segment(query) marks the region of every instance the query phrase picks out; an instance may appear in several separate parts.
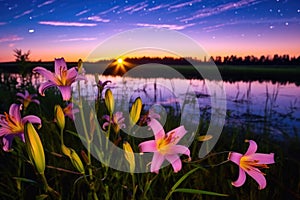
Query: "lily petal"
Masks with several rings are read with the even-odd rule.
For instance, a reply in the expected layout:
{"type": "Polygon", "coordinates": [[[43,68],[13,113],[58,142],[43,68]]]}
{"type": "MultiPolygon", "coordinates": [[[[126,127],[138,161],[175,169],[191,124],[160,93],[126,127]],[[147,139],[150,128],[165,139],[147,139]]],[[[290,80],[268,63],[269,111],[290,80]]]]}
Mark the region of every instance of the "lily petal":
{"type": "Polygon", "coordinates": [[[18,122],[21,121],[20,106],[21,105],[16,104],[12,104],[10,107],[9,111],[9,115],[14,117],[18,122]]]}
{"type": "Polygon", "coordinates": [[[249,142],[249,146],[248,149],[244,155],[246,156],[252,154],[254,154],[257,150],[257,145],[255,141],[251,140],[246,140],[246,142],[249,142]]]}
{"type": "Polygon", "coordinates": [[[71,87],[69,86],[58,86],[59,89],[62,95],[64,101],[66,101],[70,100],[71,96],[71,87]]]}
{"type": "Polygon", "coordinates": [[[40,104],[39,100],[34,99],[30,101],[34,103],[35,103],[39,105],[40,104]]]}
{"type": "Polygon", "coordinates": [[[57,85],[55,85],[55,84],[49,81],[48,82],[42,83],[39,87],[39,91],[40,95],[45,96],[44,91],[49,88],[57,85]]]}
{"type": "Polygon", "coordinates": [[[255,168],[255,169],[245,171],[259,184],[259,188],[260,190],[265,188],[267,183],[266,184],[266,179],[264,175],[259,169],[255,168]]]}
{"type": "Polygon", "coordinates": [[[64,58],[56,58],[55,61],[54,66],[55,64],[54,71],[55,69],[55,74],[60,75],[60,71],[61,73],[60,69],[63,68],[67,69],[67,66],[65,61],[64,58]]]}
{"type": "Polygon", "coordinates": [[[105,128],[109,126],[109,122],[105,122],[105,124],[104,122],[102,126],[103,130],[105,130],[107,129],[105,128]]]}
{"type": "Polygon", "coordinates": [[[153,140],[149,140],[151,141],[146,141],[139,144],[139,148],[141,152],[156,152],[157,150],[156,146],[156,142],[153,140]]]}
{"type": "Polygon", "coordinates": [[[148,126],[150,126],[153,131],[155,138],[155,140],[157,140],[161,139],[165,137],[165,132],[161,124],[155,119],[151,119],[149,123],[148,122],[148,126]]]}
{"type": "Polygon", "coordinates": [[[53,83],[58,83],[56,78],[52,72],[42,67],[35,67],[33,70],[34,73],[38,73],[45,77],[45,78],[53,83]]]}
{"type": "Polygon", "coordinates": [[[246,180],[246,175],[245,171],[241,168],[239,168],[239,175],[237,180],[233,182],[232,183],[233,186],[238,187],[242,186],[245,182],[246,180]]]}
{"type": "Polygon", "coordinates": [[[41,124],[41,119],[39,117],[32,115],[27,115],[29,116],[25,116],[22,120],[22,123],[25,124],[27,122],[33,123],[34,125],[34,123],[39,124],[41,124]]]}
{"type": "Polygon", "coordinates": [[[256,154],[252,154],[244,157],[247,157],[247,160],[251,160],[254,161],[254,160],[258,161],[257,164],[271,164],[275,163],[274,158],[274,153],[267,154],[259,153],[254,153],[256,154]]]}
{"type": "Polygon", "coordinates": [[[185,128],[183,127],[185,126],[181,126],[167,133],[168,136],[169,134],[175,132],[174,137],[177,137],[177,139],[175,143],[176,144],[180,141],[178,140],[182,140],[181,139],[187,132],[185,128]]]}
{"type": "Polygon", "coordinates": [[[176,173],[181,170],[182,166],[182,164],[181,160],[179,156],[175,154],[171,155],[166,155],[166,159],[170,162],[173,168],[175,173],[176,173]]]}
{"type": "Polygon", "coordinates": [[[75,80],[77,76],[78,73],[75,67],[72,67],[72,68],[68,70],[66,80],[67,78],[68,84],[66,85],[71,85],[75,80]]]}
{"type": "Polygon", "coordinates": [[[240,161],[243,155],[239,153],[235,152],[230,152],[228,156],[228,159],[237,164],[238,165],[240,165],[240,161]]]}
{"type": "Polygon", "coordinates": [[[1,127],[0,130],[0,137],[1,137],[10,133],[11,133],[11,130],[7,127],[1,127]]]}
{"type": "Polygon", "coordinates": [[[20,92],[16,93],[16,97],[17,96],[23,99],[25,98],[25,95],[22,93],[18,93],[20,92]]]}
{"type": "Polygon", "coordinates": [[[4,135],[2,142],[3,140],[3,147],[2,147],[4,151],[5,151],[7,152],[11,150],[12,140],[13,142],[14,135],[6,135],[5,137],[4,135]]]}
{"type": "Polygon", "coordinates": [[[173,145],[175,146],[170,146],[169,148],[169,152],[171,152],[171,155],[176,154],[184,154],[190,157],[190,151],[186,146],[180,145],[173,145]]]}
{"type": "Polygon", "coordinates": [[[155,152],[153,156],[151,166],[150,171],[158,174],[160,168],[164,160],[164,156],[163,156],[160,154],[156,152],[155,152]]]}

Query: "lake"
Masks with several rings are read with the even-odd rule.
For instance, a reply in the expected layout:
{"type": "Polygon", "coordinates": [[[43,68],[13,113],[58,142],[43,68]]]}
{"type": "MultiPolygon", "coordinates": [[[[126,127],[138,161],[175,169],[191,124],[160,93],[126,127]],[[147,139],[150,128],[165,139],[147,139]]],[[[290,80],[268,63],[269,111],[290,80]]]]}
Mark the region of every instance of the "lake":
{"type": "MultiPolygon", "coordinates": [[[[219,101],[226,104],[226,118],[225,126],[238,126],[245,129],[249,127],[257,133],[269,133],[275,137],[281,137],[286,135],[293,136],[299,133],[300,127],[300,87],[293,83],[283,83],[267,81],[234,81],[236,82],[223,81],[224,95],[219,101]]],[[[147,110],[154,104],[156,108],[156,111],[165,116],[171,109],[174,115],[182,115],[184,118],[188,117],[196,122],[201,119],[210,120],[212,98],[207,87],[207,80],[175,78],[138,78],[114,76],[102,76],[98,76],[102,82],[108,80],[112,82],[106,86],[111,88],[116,99],[116,102],[120,107],[122,102],[132,103],[136,97],[140,96],[147,110]],[[193,114],[196,116],[189,116],[193,114]]],[[[95,76],[91,74],[86,74],[87,81],[81,81],[81,94],[91,100],[95,99],[97,95],[97,87],[95,83],[95,76]]],[[[10,82],[17,81],[16,87],[19,87],[24,79],[18,74],[5,75],[2,73],[0,77],[2,84],[6,79],[10,82]]],[[[24,80],[31,83],[35,87],[46,80],[38,75],[34,75],[24,80]]],[[[73,84],[73,93],[74,97],[78,96],[77,84],[73,84]]],[[[126,108],[121,109],[128,109],[128,104],[124,104],[126,108]]]]}
{"type": "MultiPolygon", "coordinates": [[[[245,129],[249,126],[257,133],[270,133],[272,136],[281,138],[286,135],[293,136],[299,133],[300,127],[300,87],[293,83],[288,83],[284,84],[276,82],[266,81],[250,81],[248,82],[240,81],[234,82],[223,82],[224,90],[226,94],[224,99],[219,99],[221,103],[225,101],[227,109],[225,126],[238,126],[245,129]]],[[[176,78],[172,79],[158,78],[141,78],[105,76],[98,76],[102,82],[108,80],[112,82],[107,87],[111,88],[116,99],[116,103],[126,101],[132,103],[136,97],[140,96],[145,104],[145,108],[149,109],[152,105],[156,105],[157,112],[169,112],[171,107],[174,114],[194,113],[195,109],[199,111],[200,116],[191,117],[196,120],[203,118],[209,119],[211,110],[211,96],[209,93],[206,80],[192,79],[184,79],[176,78]],[[161,111],[163,107],[166,111],[161,111]],[[182,111],[184,106],[185,112],[182,111]]],[[[87,75],[87,82],[81,82],[81,94],[89,99],[95,99],[97,92],[94,75],[87,75]]],[[[76,83],[74,85],[73,90],[75,98],[78,95],[76,83]]],[[[128,105],[125,109],[129,110],[128,105]]]]}

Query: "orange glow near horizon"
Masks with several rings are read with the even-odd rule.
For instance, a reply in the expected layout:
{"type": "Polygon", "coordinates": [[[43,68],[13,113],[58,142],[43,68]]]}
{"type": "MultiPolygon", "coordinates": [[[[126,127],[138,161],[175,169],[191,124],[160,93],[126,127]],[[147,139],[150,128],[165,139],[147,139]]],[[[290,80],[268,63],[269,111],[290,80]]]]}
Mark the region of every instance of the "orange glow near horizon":
{"type": "MultiPolygon", "coordinates": [[[[244,57],[250,55],[254,56],[259,57],[263,55],[272,57],[276,54],[281,55],[287,54],[291,57],[296,57],[300,56],[299,49],[296,42],[292,43],[272,43],[270,44],[266,41],[259,44],[245,41],[237,41],[238,43],[234,44],[230,41],[220,41],[208,42],[201,44],[209,55],[214,57],[221,56],[221,57],[235,55],[239,57],[244,57]]],[[[59,48],[55,46],[38,46],[35,44],[33,44],[32,48],[26,48],[22,46],[18,47],[17,46],[9,48],[9,52],[7,47],[0,47],[1,54],[0,55],[0,62],[10,62],[15,60],[13,49],[21,49],[26,53],[29,49],[31,53],[29,57],[31,61],[54,61],[54,58],[64,57],[67,62],[77,62],[80,58],[84,61],[95,61],[107,59],[116,59],[115,57],[107,55],[104,57],[99,56],[98,60],[89,60],[89,56],[91,52],[95,47],[91,45],[84,46],[79,44],[70,45],[66,46],[62,45],[59,48]]],[[[180,55],[176,55],[172,53],[160,50],[150,50],[148,49],[144,50],[133,51],[121,56],[132,57],[180,57],[180,55]]],[[[182,55],[184,57],[191,57],[203,60],[205,56],[198,56],[196,52],[187,52],[186,55],[182,55]]]]}

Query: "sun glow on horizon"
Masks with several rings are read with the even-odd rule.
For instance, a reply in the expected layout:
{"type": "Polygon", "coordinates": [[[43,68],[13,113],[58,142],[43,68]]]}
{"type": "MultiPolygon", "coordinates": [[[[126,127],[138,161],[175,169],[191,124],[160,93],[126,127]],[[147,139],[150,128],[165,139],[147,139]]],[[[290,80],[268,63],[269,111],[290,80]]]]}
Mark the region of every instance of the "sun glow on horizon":
{"type": "Polygon", "coordinates": [[[117,60],[118,64],[122,64],[123,63],[123,59],[122,58],[118,58],[117,60]]]}

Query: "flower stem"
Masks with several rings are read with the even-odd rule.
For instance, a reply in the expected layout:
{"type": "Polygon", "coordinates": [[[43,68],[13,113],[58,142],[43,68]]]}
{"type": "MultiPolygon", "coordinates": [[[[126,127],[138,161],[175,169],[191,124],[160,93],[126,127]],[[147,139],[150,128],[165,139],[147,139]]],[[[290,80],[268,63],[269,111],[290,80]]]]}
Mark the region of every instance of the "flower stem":
{"type": "Polygon", "coordinates": [[[133,188],[132,200],[135,200],[135,196],[137,188],[137,187],[135,183],[135,177],[134,173],[131,173],[132,181],[132,190],[133,188]]]}
{"type": "MultiPolygon", "coordinates": [[[[88,170],[90,179],[89,186],[90,192],[91,192],[94,199],[94,200],[98,200],[98,198],[95,190],[94,183],[92,167],[91,160],[91,139],[89,136],[87,129],[84,113],[82,100],[81,96],[79,96],[79,107],[81,119],[83,127],[83,129],[86,139],[87,157],[88,155],[87,166],[88,170]]],[[[80,85],[80,84],[78,81],[78,89],[80,95],[80,85]]]]}
{"type": "Polygon", "coordinates": [[[45,173],[41,173],[40,175],[42,179],[43,185],[44,183],[45,192],[49,194],[52,198],[57,199],[61,199],[61,198],[60,194],[49,186],[46,178],[44,174],[45,173]]]}

